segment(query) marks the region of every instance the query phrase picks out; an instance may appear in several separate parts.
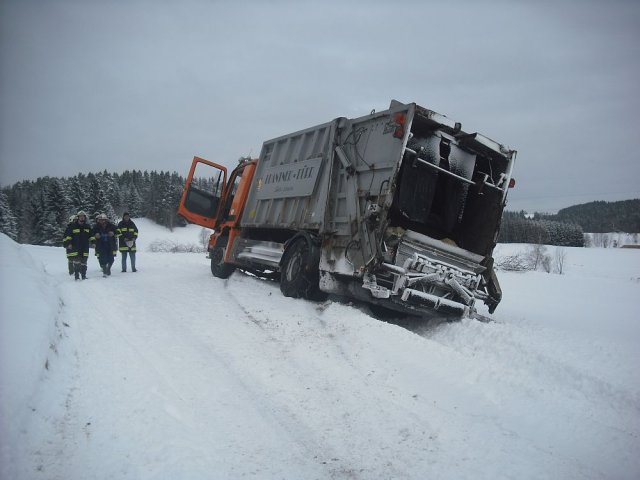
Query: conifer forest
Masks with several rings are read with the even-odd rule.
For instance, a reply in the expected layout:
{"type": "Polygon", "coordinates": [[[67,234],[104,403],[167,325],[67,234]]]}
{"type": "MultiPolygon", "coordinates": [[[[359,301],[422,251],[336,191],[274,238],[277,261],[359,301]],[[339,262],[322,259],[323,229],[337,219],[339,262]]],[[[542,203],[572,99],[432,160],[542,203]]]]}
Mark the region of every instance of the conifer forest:
{"type": "MultiPolygon", "coordinates": [[[[34,181],[26,180],[0,189],[0,231],[20,243],[57,246],[61,245],[64,231],[71,215],[83,209],[92,220],[102,212],[113,222],[117,222],[125,211],[129,212],[132,218],[146,217],[171,229],[187,224],[176,212],[186,178],[176,173],[132,170],[121,174],[105,172],[80,174],[69,178],[41,177],[34,181]]],[[[581,247],[585,245],[584,232],[621,232],[640,233],[640,199],[613,202],[596,201],[563,209],[556,214],[548,214],[504,211],[498,241],[502,243],[526,243],[581,247]]],[[[194,179],[200,187],[213,192],[218,186],[213,184],[213,179],[194,179]]]]}
{"type": "Polygon", "coordinates": [[[117,222],[126,210],[134,218],[146,217],[169,228],[185,224],[176,211],[186,179],[176,173],[132,170],[120,174],[105,172],[81,174],[68,178],[42,177],[34,181],[25,180],[3,188],[0,193],[0,230],[20,243],[58,246],[62,244],[63,234],[71,216],[81,210],[86,212],[91,221],[102,212],[113,222],[117,222]]]}

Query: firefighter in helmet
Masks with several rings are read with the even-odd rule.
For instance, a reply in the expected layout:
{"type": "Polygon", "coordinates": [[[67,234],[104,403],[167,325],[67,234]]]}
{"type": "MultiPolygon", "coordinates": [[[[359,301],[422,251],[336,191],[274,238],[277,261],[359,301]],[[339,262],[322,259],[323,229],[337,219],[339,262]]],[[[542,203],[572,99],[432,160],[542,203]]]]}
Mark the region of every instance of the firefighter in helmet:
{"type": "Polygon", "coordinates": [[[79,211],[74,221],[68,224],[63,241],[63,244],[67,252],[68,259],[73,265],[73,272],[69,272],[74,274],[76,281],[80,278],[86,279],[87,266],[87,262],[89,254],[89,249],[94,239],[90,225],[88,223],[87,214],[83,211],[79,211]]]}

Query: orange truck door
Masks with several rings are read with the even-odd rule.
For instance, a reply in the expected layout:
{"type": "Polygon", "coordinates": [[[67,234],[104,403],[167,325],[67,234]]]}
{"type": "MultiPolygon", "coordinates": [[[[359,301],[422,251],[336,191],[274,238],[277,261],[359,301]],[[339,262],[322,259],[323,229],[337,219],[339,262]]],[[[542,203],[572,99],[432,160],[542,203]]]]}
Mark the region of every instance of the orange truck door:
{"type": "Polygon", "coordinates": [[[198,157],[194,157],[184,188],[177,212],[191,222],[201,226],[213,229],[215,225],[221,204],[220,198],[224,198],[224,189],[227,183],[227,169],[223,166],[198,157]]]}

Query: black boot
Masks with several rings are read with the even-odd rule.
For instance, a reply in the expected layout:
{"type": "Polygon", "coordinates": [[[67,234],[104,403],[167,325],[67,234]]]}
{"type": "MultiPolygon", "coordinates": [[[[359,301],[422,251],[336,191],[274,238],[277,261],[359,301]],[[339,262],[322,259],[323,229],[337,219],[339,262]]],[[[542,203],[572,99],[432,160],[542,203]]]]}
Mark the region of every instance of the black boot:
{"type": "MultiPolygon", "coordinates": [[[[80,277],[79,272],[76,271],[75,274],[75,280],[79,280],[80,277]]],[[[73,271],[72,274],[74,273],[73,271]]],[[[83,277],[84,279],[84,276],[83,277]]]]}

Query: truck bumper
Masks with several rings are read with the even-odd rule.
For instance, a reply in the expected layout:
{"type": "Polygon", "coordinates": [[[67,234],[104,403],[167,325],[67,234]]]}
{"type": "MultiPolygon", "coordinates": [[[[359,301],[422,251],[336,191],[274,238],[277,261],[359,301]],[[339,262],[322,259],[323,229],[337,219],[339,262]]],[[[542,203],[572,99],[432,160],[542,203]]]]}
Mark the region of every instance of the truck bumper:
{"type": "Polygon", "coordinates": [[[474,307],[476,300],[486,301],[490,299],[483,282],[486,267],[481,264],[483,257],[435,239],[408,230],[400,242],[393,258],[389,258],[390,262],[382,262],[361,277],[345,277],[324,272],[321,276],[320,288],[330,293],[339,293],[347,287],[349,294],[365,301],[378,304],[394,310],[421,316],[434,316],[450,318],[473,317],[476,312],[474,307]]]}

